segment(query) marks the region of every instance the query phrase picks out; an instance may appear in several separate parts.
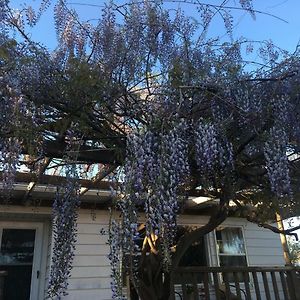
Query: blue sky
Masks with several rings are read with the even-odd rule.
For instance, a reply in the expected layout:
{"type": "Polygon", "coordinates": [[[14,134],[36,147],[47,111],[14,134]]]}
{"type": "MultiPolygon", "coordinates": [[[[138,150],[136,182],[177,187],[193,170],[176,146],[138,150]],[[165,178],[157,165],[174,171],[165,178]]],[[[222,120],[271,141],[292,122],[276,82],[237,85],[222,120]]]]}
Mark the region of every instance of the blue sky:
{"type": "Polygon", "coordinates": [[[273,15],[281,18],[287,22],[279,20],[273,17],[262,14],[257,14],[257,18],[255,22],[247,15],[243,15],[238,26],[236,27],[235,34],[237,35],[243,35],[249,39],[260,40],[265,40],[272,39],[275,44],[280,47],[290,51],[294,51],[300,39],[300,17],[299,19],[300,4],[299,0],[258,0],[253,2],[256,9],[273,15]]]}
{"type": "MultiPolygon", "coordinates": [[[[266,14],[257,13],[255,22],[247,13],[240,11],[233,11],[235,19],[234,38],[242,36],[250,40],[267,40],[272,39],[276,45],[291,52],[295,50],[300,38],[300,20],[299,16],[300,8],[300,0],[253,0],[255,9],[266,13],[266,14]],[[269,16],[265,14],[275,15],[276,17],[269,16]],[[286,21],[279,20],[280,18],[286,21]]],[[[50,48],[55,47],[55,34],[52,24],[52,9],[50,8],[39,23],[37,28],[33,30],[32,34],[35,39],[40,41],[46,46],[50,48]]],[[[105,2],[104,0],[74,0],[68,2],[75,8],[80,11],[81,16],[85,19],[98,18],[101,14],[100,9],[95,6],[89,6],[89,4],[102,6],[105,2]],[[74,3],[86,4],[80,5],[74,3]]],[[[213,36],[217,35],[222,36],[226,33],[223,24],[218,20],[210,27],[210,34],[213,36]]],[[[42,1],[36,0],[11,0],[12,5],[17,8],[23,5],[31,3],[36,7],[42,1]]],[[[184,5],[184,8],[187,13],[197,18],[194,5],[184,5]]],[[[205,3],[219,4],[222,0],[202,0],[205,3]]],[[[239,0],[231,0],[227,5],[233,5],[239,0]]],[[[117,0],[116,3],[124,3],[124,0],[117,0]]],[[[172,3],[171,5],[177,7],[179,4],[172,3]]]]}

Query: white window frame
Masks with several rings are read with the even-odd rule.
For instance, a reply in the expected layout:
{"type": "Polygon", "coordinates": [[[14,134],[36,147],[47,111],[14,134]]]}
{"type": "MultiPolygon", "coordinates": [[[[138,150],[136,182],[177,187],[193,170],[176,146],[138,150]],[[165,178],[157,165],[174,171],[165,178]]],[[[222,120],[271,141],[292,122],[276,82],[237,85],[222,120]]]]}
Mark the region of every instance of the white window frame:
{"type": "Polygon", "coordinates": [[[3,229],[35,229],[35,236],[34,251],[32,269],[31,283],[30,292],[30,300],[39,300],[39,294],[42,283],[41,281],[43,280],[41,275],[42,257],[43,257],[42,252],[43,240],[44,224],[41,222],[30,222],[8,221],[0,221],[0,245],[1,245],[3,229]],[[38,277],[39,272],[39,279],[38,277]]]}
{"type": "Polygon", "coordinates": [[[245,257],[246,261],[246,265],[245,267],[249,266],[247,250],[246,242],[245,237],[244,230],[244,226],[238,225],[222,225],[220,226],[214,230],[214,237],[215,247],[216,251],[217,265],[220,266],[220,256],[241,256],[245,257]],[[219,252],[217,239],[216,232],[219,227],[228,228],[239,228],[241,231],[244,244],[244,254],[220,254],[219,252]]]}

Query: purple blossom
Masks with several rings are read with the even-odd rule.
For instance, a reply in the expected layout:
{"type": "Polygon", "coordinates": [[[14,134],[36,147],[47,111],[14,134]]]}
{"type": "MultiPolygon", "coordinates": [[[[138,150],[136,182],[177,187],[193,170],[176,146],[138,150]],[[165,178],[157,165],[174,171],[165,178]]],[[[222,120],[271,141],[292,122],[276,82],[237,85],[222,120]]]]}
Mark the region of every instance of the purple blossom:
{"type": "MultiPolygon", "coordinates": [[[[122,296],[119,287],[119,276],[117,273],[117,266],[120,262],[120,253],[127,253],[123,266],[133,274],[137,272],[136,252],[140,250],[137,246],[135,241],[138,235],[138,230],[137,226],[138,222],[137,212],[140,207],[144,206],[147,217],[146,226],[146,235],[154,233],[162,238],[162,250],[164,258],[164,262],[166,269],[170,264],[170,247],[176,232],[176,217],[178,209],[178,186],[183,183],[189,175],[188,152],[188,144],[186,140],[188,128],[185,121],[181,120],[178,124],[174,124],[173,128],[158,133],[150,130],[129,136],[127,143],[127,158],[124,170],[125,176],[122,191],[122,196],[118,203],[118,207],[121,211],[121,223],[122,233],[116,233],[111,230],[111,243],[114,245],[110,255],[113,273],[113,289],[115,298],[122,296]],[[115,248],[119,250],[114,252],[115,248]]],[[[117,228],[114,224],[111,229],[117,228]]]]}
{"type": "Polygon", "coordinates": [[[13,138],[8,138],[10,139],[0,141],[1,156],[2,172],[2,187],[5,194],[9,199],[15,183],[15,178],[19,165],[19,159],[21,152],[21,148],[20,144],[18,140],[13,138]]]}
{"type": "Polygon", "coordinates": [[[112,295],[113,299],[121,300],[125,299],[124,298],[122,290],[123,286],[122,278],[123,280],[122,265],[122,247],[123,243],[122,236],[121,232],[122,232],[120,224],[115,220],[112,219],[110,223],[109,234],[109,238],[108,242],[110,247],[110,251],[108,257],[110,259],[111,269],[111,283],[112,295]]]}
{"type": "Polygon", "coordinates": [[[273,127],[270,131],[269,138],[265,143],[264,152],[265,157],[266,161],[266,166],[271,187],[271,189],[277,197],[281,198],[285,196],[292,197],[292,193],[290,181],[289,170],[289,164],[287,156],[287,136],[285,132],[280,128],[273,127]]]}
{"type": "MultiPolygon", "coordinates": [[[[78,209],[80,205],[80,186],[77,181],[78,177],[78,171],[75,165],[72,163],[66,166],[66,180],[65,184],[57,188],[56,196],[53,205],[53,252],[48,285],[48,294],[50,298],[54,298],[61,299],[61,297],[67,295],[68,280],[71,275],[72,264],[74,256],[75,246],[77,235],[77,227],[78,209]]],[[[67,149],[66,161],[72,162],[72,161],[76,160],[76,151],[82,140],[76,137],[74,130],[68,130],[66,134],[66,140],[68,144],[67,149]]]]}
{"type": "Polygon", "coordinates": [[[73,262],[75,246],[77,234],[77,225],[78,209],[80,204],[79,193],[80,188],[75,179],[69,178],[68,179],[65,185],[57,190],[56,197],[53,204],[53,253],[51,265],[50,274],[48,285],[48,294],[50,298],[61,299],[61,297],[67,295],[68,279],[71,275],[72,263],[73,262]]]}

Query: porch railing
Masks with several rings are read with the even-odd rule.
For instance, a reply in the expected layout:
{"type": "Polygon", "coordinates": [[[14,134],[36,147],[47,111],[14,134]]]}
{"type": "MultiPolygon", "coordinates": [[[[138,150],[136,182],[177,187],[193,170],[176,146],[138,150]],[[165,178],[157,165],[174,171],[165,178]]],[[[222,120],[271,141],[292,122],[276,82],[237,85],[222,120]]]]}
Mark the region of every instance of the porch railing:
{"type": "Polygon", "coordinates": [[[250,300],[254,299],[261,300],[300,300],[300,267],[209,267],[183,267],[176,270],[174,282],[174,288],[172,292],[171,299],[182,300],[200,300],[204,299],[209,300],[235,300],[233,299],[250,300]]]}

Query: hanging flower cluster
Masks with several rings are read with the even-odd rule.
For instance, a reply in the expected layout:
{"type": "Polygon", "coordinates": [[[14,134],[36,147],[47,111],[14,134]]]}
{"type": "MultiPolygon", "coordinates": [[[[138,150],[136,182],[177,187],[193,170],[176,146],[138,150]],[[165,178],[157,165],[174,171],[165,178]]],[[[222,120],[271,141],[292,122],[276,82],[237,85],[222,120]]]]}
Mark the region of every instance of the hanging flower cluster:
{"type": "MultiPolygon", "coordinates": [[[[121,197],[117,204],[117,209],[121,210],[121,219],[113,219],[112,214],[111,216],[109,232],[109,239],[110,251],[108,256],[111,266],[111,287],[113,295],[113,299],[123,299],[122,286],[123,288],[123,272],[130,270],[136,272],[138,268],[134,268],[134,256],[138,250],[134,238],[138,236],[137,225],[137,206],[140,201],[138,190],[143,190],[143,186],[142,179],[144,166],[141,164],[146,163],[141,156],[142,160],[138,160],[134,162],[128,159],[124,167],[124,182],[120,191],[121,197]],[[138,192],[129,192],[128,189],[134,190],[138,192]],[[131,163],[135,166],[131,169],[131,163]],[[133,186],[130,185],[134,182],[133,186]]],[[[139,136],[133,134],[132,138],[127,140],[128,145],[127,150],[128,158],[132,155],[129,151],[130,145],[134,144],[139,140],[139,136]]],[[[114,194],[117,191],[113,190],[114,194]]],[[[139,148],[141,155],[141,148],[139,148]]]]}
{"type": "Polygon", "coordinates": [[[168,268],[170,262],[170,250],[177,227],[176,218],[178,210],[178,202],[179,198],[178,191],[179,186],[187,179],[190,174],[188,156],[188,149],[189,145],[188,138],[188,125],[182,120],[169,131],[160,133],[158,137],[152,136],[145,137],[146,142],[150,142],[148,145],[148,163],[146,171],[149,175],[147,190],[148,191],[145,203],[145,210],[147,217],[146,227],[149,235],[152,231],[161,238],[161,245],[163,253],[165,267],[168,268]],[[151,138],[153,142],[151,146],[151,138]]]}
{"type": "Polygon", "coordinates": [[[8,140],[4,141],[2,141],[1,146],[1,156],[3,177],[2,181],[3,183],[3,187],[2,187],[5,193],[5,194],[9,195],[12,191],[15,180],[16,175],[19,164],[19,160],[21,152],[21,149],[19,141],[13,138],[9,138],[8,140]]]}
{"type": "Polygon", "coordinates": [[[34,105],[23,96],[18,87],[18,80],[10,79],[9,76],[3,76],[0,85],[0,109],[1,113],[0,120],[0,168],[2,172],[2,187],[6,201],[10,199],[15,180],[16,175],[21,166],[20,160],[22,157],[22,152],[24,149],[24,143],[27,147],[28,153],[32,154],[38,152],[42,156],[42,148],[40,136],[37,129],[39,126],[36,120],[36,110],[34,105]],[[37,145],[39,140],[40,144],[37,145]]]}
{"type": "Polygon", "coordinates": [[[71,274],[72,264],[74,256],[75,245],[77,236],[77,225],[78,209],[80,205],[80,186],[77,181],[78,177],[78,171],[75,164],[71,162],[74,161],[78,144],[78,142],[74,137],[74,131],[67,131],[67,142],[69,142],[69,147],[66,149],[72,154],[67,154],[66,159],[70,159],[71,164],[67,166],[65,171],[66,175],[66,182],[63,186],[58,187],[55,199],[53,205],[53,253],[48,286],[48,294],[51,299],[60,299],[67,294],[68,280],[71,274]]]}
{"type": "Polygon", "coordinates": [[[264,149],[264,153],[266,161],[266,166],[271,187],[271,189],[277,197],[281,198],[285,196],[292,197],[292,193],[290,181],[289,170],[289,164],[287,156],[287,134],[281,129],[277,127],[271,128],[268,140],[265,143],[264,149]]]}
{"type": "Polygon", "coordinates": [[[233,167],[233,148],[231,143],[226,140],[225,136],[222,137],[220,132],[217,131],[216,125],[210,122],[205,122],[204,120],[200,120],[195,128],[195,158],[199,169],[202,174],[208,175],[208,176],[214,172],[220,172],[226,173],[226,170],[231,170],[233,167]]]}
{"type": "Polygon", "coordinates": [[[20,138],[14,135],[15,131],[14,129],[18,123],[18,116],[22,113],[19,108],[18,104],[20,97],[17,92],[15,93],[14,89],[8,86],[7,82],[3,78],[3,82],[1,82],[0,101],[0,109],[1,113],[0,120],[0,159],[2,172],[2,188],[4,192],[6,199],[10,198],[14,183],[15,183],[15,178],[19,165],[19,160],[21,152],[21,145],[20,138]]]}
{"type": "Polygon", "coordinates": [[[122,199],[118,202],[118,206],[122,214],[121,225],[122,231],[120,239],[120,232],[112,230],[117,228],[116,225],[112,225],[110,239],[113,246],[113,250],[117,249],[119,251],[111,251],[110,257],[113,273],[114,283],[114,291],[119,291],[119,293],[115,294],[115,298],[121,297],[119,285],[119,276],[116,270],[118,266],[120,258],[120,253],[127,254],[123,261],[124,267],[131,270],[133,275],[137,273],[137,266],[136,253],[140,250],[136,243],[138,235],[138,209],[144,208],[146,215],[146,235],[153,233],[161,239],[160,249],[164,258],[164,264],[166,269],[170,264],[170,249],[176,230],[176,217],[178,209],[178,188],[185,180],[189,175],[188,152],[187,131],[188,127],[185,121],[181,121],[170,130],[163,130],[159,133],[150,130],[129,136],[127,143],[127,158],[124,170],[125,175],[122,192],[122,199]]]}
{"type": "Polygon", "coordinates": [[[4,192],[5,195],[9,198],[13,188],[15,182],[15,178],[19,164],[19,158],[21,153],[21,149],[20,144],[18,140],[13,138],[9,138],[6,140],[2,140],[0,143],[1,153],[2,177],[2,188],[4,192]]]}
{"type": "Polygon", "coordinates": [[[122,237],[122,232],[120,224],[118,221],[112,219],[110,223],[109,233],[109,237],[108,242],[110,247],[110,251],[108,257],[110,259],[111,267],[111,283],[112,295],[113,299],[123,300],[124,299],[122,291],[123,285],[123,273],[122,252],[121,245],[123,244],[122,237]]]}
{"type": "Polygon", "coordinates": [[[54,238],[53,249],[53,254],[51,266],[50,277],[48,287],[48,294],[51,299],[61,299],[61,297],[67,295],[68,279],[70,276],[74,254],[77,231],[77,210],[80,204],[79,197],[79,186],[74,179],[69,178],[65,186],[58,189],[53,205],[53,234],[54,238]]]}
{"type": "Polygon", "coordinates": [[[200,169],[204,173],[208,171],[212,171],[217,162],[218,155],[218,148],[217,133],[214,125],[210,123],[205,123],[202,121],[200,121],[195,132],[196,141],[195,142],[196,154],[196,158],[198,165],[200,169]]]}

